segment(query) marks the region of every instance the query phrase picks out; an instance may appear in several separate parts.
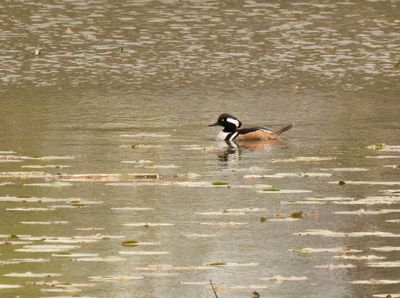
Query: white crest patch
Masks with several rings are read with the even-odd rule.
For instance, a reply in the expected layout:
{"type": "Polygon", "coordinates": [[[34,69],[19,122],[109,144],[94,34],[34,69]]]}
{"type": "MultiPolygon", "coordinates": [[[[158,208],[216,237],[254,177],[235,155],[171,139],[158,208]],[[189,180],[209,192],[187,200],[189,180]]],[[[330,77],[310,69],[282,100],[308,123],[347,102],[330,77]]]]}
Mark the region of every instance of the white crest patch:
{"type": "Polygon", "coordinates": [[[226,120],[226,121],[231,123],[235,125],[237,127],[239,127],[239,121],[235,119],[231,118],[228,117],[226,120]]]}

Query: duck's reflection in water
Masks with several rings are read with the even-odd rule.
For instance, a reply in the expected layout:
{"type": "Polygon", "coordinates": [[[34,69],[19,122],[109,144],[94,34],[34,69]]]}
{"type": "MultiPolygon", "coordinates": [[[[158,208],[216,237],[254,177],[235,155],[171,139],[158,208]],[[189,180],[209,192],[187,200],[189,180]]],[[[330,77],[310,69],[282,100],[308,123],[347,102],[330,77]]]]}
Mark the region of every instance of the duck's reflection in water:
{"type": "Polygon", "coordinates": [[[265,140],[261,141],[222,141],[217,143],[218,152],[217,157],[219,161],[228,163],[228,164],[237,162],[240,158],[242,153],[244,150],[253,151],[267,151],[271,150],[273,146],[282,143],[280,140],[265,140]]]}

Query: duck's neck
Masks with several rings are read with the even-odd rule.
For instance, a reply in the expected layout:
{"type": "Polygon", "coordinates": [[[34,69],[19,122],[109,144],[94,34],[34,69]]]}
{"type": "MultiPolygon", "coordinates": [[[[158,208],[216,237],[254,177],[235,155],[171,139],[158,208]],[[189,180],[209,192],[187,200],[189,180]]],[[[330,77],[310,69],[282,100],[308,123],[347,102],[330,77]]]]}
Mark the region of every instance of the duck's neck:
{"type": "Polygon", "coordinates": [[[217,140],[222,141],[232,141],[236,138],[238,134],[236,130],[236,129],[232,131],[233,130],[228,130],[224,129],[224,130],[220,132],[217,136],[217,140]]]}

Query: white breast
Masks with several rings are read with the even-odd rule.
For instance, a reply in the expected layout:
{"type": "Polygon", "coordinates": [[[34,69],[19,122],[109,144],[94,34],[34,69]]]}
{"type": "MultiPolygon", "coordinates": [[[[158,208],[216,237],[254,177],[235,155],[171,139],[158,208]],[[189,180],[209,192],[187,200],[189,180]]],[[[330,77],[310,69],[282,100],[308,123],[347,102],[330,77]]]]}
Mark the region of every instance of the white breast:
{"type": "Polygon", "coordinates": [[[233,141],[236,137],[238,134],[238,132],[233,133],[228,140],[225,138],[230,134],[232,133],[228,132],[221,131],[217,136],[217,138],[216,138],[218,141],[233,141]]]}
{"type": "Polygon", "coordinates": [[[218,141],[224,141],[229,134],[229,132],[220,131],[217,136],[216,139],[218,141]]]}

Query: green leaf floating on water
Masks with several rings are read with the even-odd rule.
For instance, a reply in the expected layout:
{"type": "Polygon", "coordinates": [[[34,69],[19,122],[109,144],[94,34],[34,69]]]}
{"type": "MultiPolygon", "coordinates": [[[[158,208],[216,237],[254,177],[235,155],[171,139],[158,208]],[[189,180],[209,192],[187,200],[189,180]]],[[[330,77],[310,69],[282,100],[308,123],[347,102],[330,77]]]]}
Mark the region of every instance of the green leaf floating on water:
{"type": "Polygon", "coordinates": [[[121,244],[123,246],[137,246],[139,241],[135,240],[124,240],[126,241],[122,241],[121,244]]]}
{"type": "Polygon", "coordinates": [[[15,234],[10,234],[10,237],[8,238],[16,239],[20,238],[15,234]]]}
{"type": "Polygon", "coordinates": [[[216,186],[230,185],[229,184],[228,182],[215,181],[210,183],[213,185],[216,186]]]}
{"type": "Polygon", "coordinates": [[[276,187],[273,186],[271,187],[263,190],[266,191],[278,191],[276,192],[280,191],[280,189],[276,187]]]}

